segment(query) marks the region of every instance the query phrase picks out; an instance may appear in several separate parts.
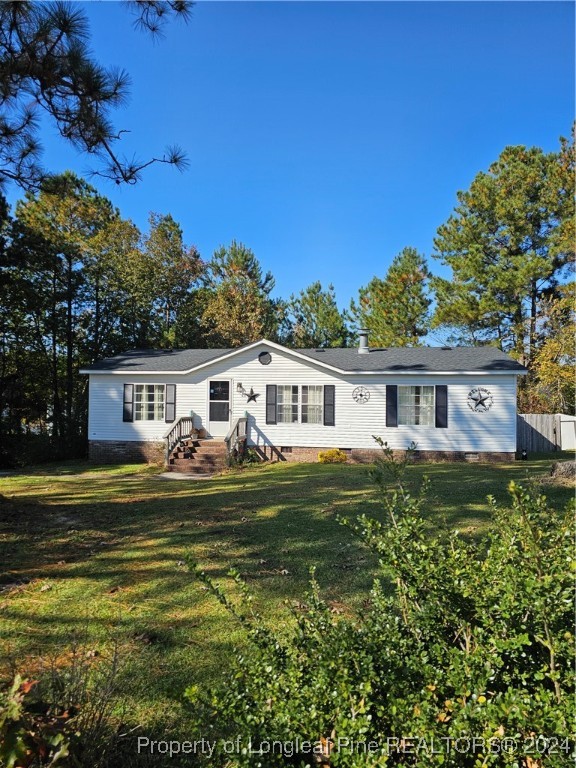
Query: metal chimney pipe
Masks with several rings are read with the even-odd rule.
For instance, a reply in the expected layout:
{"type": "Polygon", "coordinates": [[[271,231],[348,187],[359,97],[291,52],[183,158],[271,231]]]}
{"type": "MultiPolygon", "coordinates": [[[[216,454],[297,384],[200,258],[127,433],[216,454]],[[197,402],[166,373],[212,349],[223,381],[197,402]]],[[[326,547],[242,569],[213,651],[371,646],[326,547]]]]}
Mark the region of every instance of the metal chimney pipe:
{"type": "Polygon", "coordinates": [[[368,339],[368,329],[359,329],[358,333],[359,337],[359,341],[358,354],[369,354],[368,339]]]}

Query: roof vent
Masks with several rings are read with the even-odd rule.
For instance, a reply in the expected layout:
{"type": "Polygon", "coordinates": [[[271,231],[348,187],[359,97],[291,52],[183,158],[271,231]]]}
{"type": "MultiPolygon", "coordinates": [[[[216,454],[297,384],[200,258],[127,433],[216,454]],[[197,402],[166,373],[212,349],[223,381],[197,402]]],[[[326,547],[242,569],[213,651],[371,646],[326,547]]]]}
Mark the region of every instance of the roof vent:
{"type": "Polygon", "coordinates": [[[358,352],[360,354],[369,354],[368,339],[368,329],[359,329],[358,333],[359,337],[359,341],[358,352]]]}
{"type": "Polygon", "coordinates": [[[442,346],[441,349],[444,350],[452,350],[452,347],[450,346],[442,346]]]}

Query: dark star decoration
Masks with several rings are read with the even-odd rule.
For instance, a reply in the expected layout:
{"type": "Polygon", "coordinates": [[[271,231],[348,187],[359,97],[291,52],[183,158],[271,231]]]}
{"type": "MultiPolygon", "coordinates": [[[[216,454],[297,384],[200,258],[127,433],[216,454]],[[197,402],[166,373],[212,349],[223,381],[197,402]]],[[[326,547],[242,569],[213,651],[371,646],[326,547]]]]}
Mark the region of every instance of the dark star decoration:
{"type": "Polygon", "coordinates": [[[471,396],[471,399],[475,401],[477,407],[481,406],[486,407],[486,401],[489,399],[490,395],[488,394],[485,395],[479,392],[471,396]]]}
{"type": "Polygon", "coordinates": [[[249,392],[247,398],[247,403],[252,402],[256,402],[257,397],[259,397],[259,393],[255,393],[253,389],[252,387],[249,392]]]}

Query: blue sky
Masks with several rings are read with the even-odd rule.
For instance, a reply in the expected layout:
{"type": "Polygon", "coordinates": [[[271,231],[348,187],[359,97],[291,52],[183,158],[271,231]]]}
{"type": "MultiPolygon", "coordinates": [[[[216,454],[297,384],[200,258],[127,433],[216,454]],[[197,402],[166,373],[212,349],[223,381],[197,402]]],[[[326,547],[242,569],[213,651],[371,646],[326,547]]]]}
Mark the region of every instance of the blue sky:
{"type": "MultiPolygon", "coordinates": [[[[197,246],[206,260],[218,246],[236,239],[248,246],[276,279],[275,295],[286,297],[314,281],[334,284],[339,304],[344,307],[375,274],[383,276],[395,254],[409,244],[430,257],[435,232],[455,207],[457,190],[467,188],[477,172],[485,170],[507,144],[541,145],[547,152],[557,149],[559,135],[568,135],[574,114],[574,5],[561,2],[315,2],[198,2],[189,25],[173,22],[158,43],[133,30],[130,14],[117,2],[83,3],[91,24],[93,53],[105,65],[126,68],[132,79],[130,104],[115,114],[116,127],[130,129],[123,142],[127,154],[145,158],[176,142],[186,151],[191,165],[185,174],[160,166],[149,169],[136,187],[118,187],[98,178],[91,182],[120,208],[122,214],[145,229],[149,212],[171,213],[183,228],[186,242],[197,246]]],[[[64,144],[47,125],[42,137],[48,169],[86,171],[90,163],[64,144]]],[[[441,273],[439,263],[431,262],[432,270],[441,273]]]]}

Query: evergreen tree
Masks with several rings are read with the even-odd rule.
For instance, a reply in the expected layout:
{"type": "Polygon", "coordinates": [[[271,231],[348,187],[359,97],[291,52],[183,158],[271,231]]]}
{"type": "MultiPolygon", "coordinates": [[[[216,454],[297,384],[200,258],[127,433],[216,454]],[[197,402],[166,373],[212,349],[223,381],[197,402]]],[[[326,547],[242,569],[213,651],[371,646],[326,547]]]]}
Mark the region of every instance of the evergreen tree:
{"type": "Polygon", "coordinates": [[[574,414],[576,410],[576,380],[574,374],[576,363],[576,288],[574,282],[557,288],[556,295],[542,301],[540,308],[540,321],[538,331],[538,348],[534,355],[533,363],[525,384],[519,391],[519,411],[525,413],[563,413],[574,414]]]}
{"type": "Polygon", "coordinates": [[[467,192],[458,192],[459,204],[450,218],[439,230],[435,242],[436,257],[452,269],[453,279],[433,278],[438,304],[434,317],[434,325],[451,328],[456,341],[496,344],[530,366],[538,345],[538,325],[542,302],[555,294],[557,285],[568,273],[573,262],[574,226],[574,144],[563,140],[560,152],[547,154],[537,147],[509,146],[487,172],[478,173],[467,192]]]}
{"type": "Polygon", "coordinates": [[[428,312],[431,301],[427,292],[429,273],[424,256],[420,255],[414,248],[405,247],[394,259],[384,279],[375,276],[366,287],[360,289],[358,303],[352,301],[350,312],[354,330],[362,328],[368,329],[371,346],[391,347],[418,346],[429,330],[429,319],[428,312]]]}
{"type": "Polygon", "coordinates": [[[16,210],[17,221],[12,244],[10,265],[15,282],[20,285],[24,300],[22,321],[33,330],[33,346],[38,350],[43,350],[49,363],[43,381],[51,386],[51,410],[52,433],[56,439],[70,440],[77,433],[79,396],[86,383],[80,381],[77,372],[80,364],[85,361],[91,345],[88,339],[100,333],[101,305],[94,314],[87,268],[94,258],[94,239],[118,214],[108,200],[98,195],[95,189],[71,173],[45,180],[39,194],[28,193],[25,201],[18,203],[16,210]]]}
{"type": "Polygon", "coordinates": [[[317,281],[301,291],[298,296],[292,295],[288,304],[288,310],[291,322],[289,341],[293,346],[301,348],[346,347],[348,332],[343,314],[338,309],[333,285],[329,285],[327,290],[323,292],[321,283],[317,281]]]}
{"type": "Polygon", "coordinates": [[[149,295],[158,330],[155,335],[159,346],[165,347],[184,346],[189,347],[197,345],[199,338],[199,321],[196,312],[196,287],[204,266],[195,247],[188,247],[184,245],[181,228],[170,215],[161,215],[152,213],[149,220],[150,230],[143,243],[144,263],[147,274],[146,281],[149,287],[149,295]]]}
{"type": "MultiPolygon", "coordinates": [[[[88,22],[82,7],[66,2],[4,2],[0,4],[0,185],[11,180],[26,188],[37,187],[45,173],[40,165],[39,114],[47,114],[61,135],[79,150],[97,158],[101,164],[99,174],[118,182],[135,183],[144,168],[155,162],[170,163],[182,169],[187,164],[184,155],[177,147],[168,148],[162,156],[146,160],[126,160],[118,155],[114,147],[123,133],[110,123],[110,113],[126,100],[129,79],[125,72],[106,69],[93,59],[88,47],[89,37],[88,22]]],[[[191,3],[182,0],[149,1],[128,3],[136,15],[137,26],[154,33],[158,32],[171,14],[186,20],[190,15],[191,3]]]]}
{"type": "Polygon", "coordinates": [[[70,172],[45,179],[39,192],[27,192],[25,200],[18,202],[13,221],[4,200],[0,199],[0,287],[3,299],[0,309],[0,428],[3,438],[14,436],[17,451],[23,433],[44,434],[52,446],[44,451],[43,458],[80,455],[85,445],[87,404],[86,378],[78,374],[80,368],[100,358],[137,347],[172,346],[180,340],[198,342],[199,330],[197,296],[199,279],[203,266],[196,249],[184,246],[180,226],[169,216],[151,215],[149,233],[143,237],[133,223],[122,219],[118,211],[90,185],[70,172]]]}
{"type": "Polygon", "coordinates": [[[278,302],[274,302],[269,295],[274,286],[274,279],[270,271],[263,275],[261,267],[253,252],[242,244],[233,240],[229,247],[222,247],[215,252],[212,259],[207,266],[202,321],[205,338],[210,345],[218,347],[236,347],[264,338],[275,339],[278,331],[278,322],[281,309],[278,302]]]}

